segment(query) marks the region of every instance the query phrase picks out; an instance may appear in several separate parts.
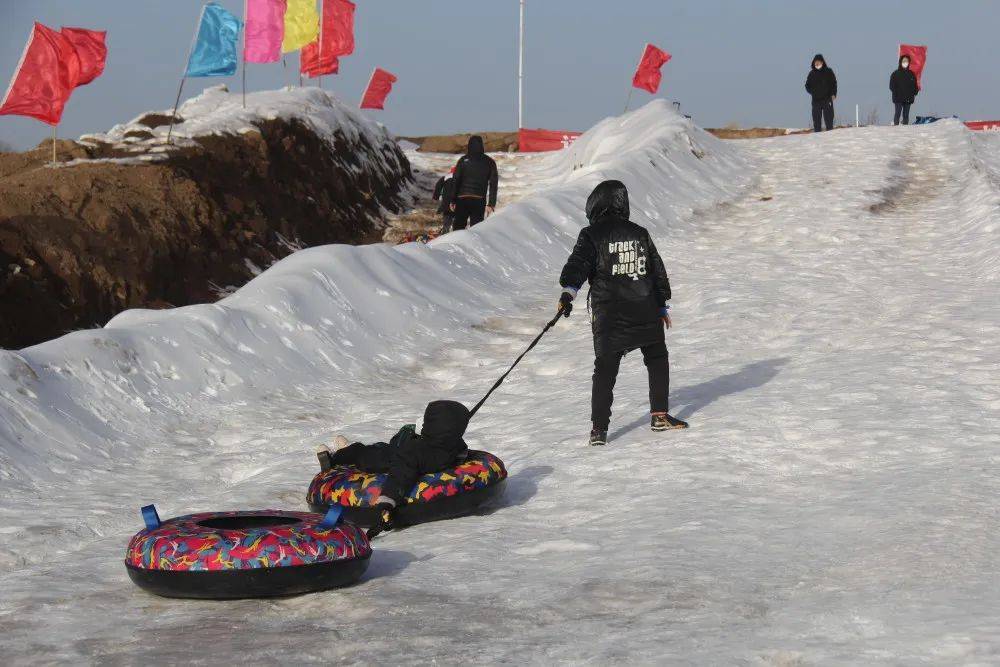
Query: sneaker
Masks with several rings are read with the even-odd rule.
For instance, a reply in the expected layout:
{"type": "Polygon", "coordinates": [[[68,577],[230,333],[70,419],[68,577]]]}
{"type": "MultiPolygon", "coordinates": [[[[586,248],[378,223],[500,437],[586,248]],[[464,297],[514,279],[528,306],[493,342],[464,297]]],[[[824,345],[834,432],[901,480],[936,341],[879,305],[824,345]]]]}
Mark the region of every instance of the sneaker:
{"type": "Polygon", "coordinates": [[[668,430],[684,429],[689,427],[688,423],[674,417],[666,413],[655,413],[651,415],[651,430],[656,432],[668,430]]]}
{"type": "Polygon", "coordinates": [[[592,430],[590,434],[589,443],[592,446],[602,446],[607,444],[607,430],[595,427],[592,430]]]}

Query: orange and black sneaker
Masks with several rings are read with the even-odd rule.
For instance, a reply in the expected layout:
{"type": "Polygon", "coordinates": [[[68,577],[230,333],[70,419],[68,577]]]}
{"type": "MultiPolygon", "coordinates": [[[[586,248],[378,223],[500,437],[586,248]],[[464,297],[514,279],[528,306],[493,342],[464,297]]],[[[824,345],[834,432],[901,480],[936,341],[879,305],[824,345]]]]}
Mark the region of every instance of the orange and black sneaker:
{"type": "Polygon", "coordinates": [[[672,416],[666,413],[653,413],[651,416],[651,430],[656,432],[668,430],[684,429],[689,427],[688,423],[672,416]]]}

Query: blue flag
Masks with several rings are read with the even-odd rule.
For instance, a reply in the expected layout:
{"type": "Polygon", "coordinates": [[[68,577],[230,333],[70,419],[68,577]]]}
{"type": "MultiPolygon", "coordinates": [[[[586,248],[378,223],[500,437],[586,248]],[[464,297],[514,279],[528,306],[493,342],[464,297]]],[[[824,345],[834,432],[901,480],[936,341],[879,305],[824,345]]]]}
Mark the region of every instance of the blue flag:
{"type": "Polygon", "coordinates": [[[240,20],[216,2],[210,2],[204,6],[196,39],[188,61],[185,77],[199,77],[230,76],[236,73],[238,62],[237,47],[241,25],[240,20]]]}

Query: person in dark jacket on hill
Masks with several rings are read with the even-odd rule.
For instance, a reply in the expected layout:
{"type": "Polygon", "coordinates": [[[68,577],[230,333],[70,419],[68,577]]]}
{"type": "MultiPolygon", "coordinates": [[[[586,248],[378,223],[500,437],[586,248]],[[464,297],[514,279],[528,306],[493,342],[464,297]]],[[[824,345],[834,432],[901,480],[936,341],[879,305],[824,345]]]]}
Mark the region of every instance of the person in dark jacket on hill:
{"type": "Polygon", "coordinates": [[[582,228],[572,253],[562,271],[560,281],[563,291],[559,301],[559,311],[569,318],[574,300],[583,283],[589,281],[595,354],[595,369],[593,377],[590,445],[606,445],[613,400],[613,391],[622,358],[630,351],[640,348],[648,371],[652,430],[659,431],[688,427],[686,423],[668,414],[669,364],[663,329],[672,327],[667,302],[671,296],[671,289],[664,265],[647,230],[629,220],[629,205],[627,187],[619,181],[609,180],[598,185],[587,200],[586,210],[589,226],[582,228]]]}
{"type": "Polygon", "coordinates": [[[910,56],[902,55],[899,59],[898,68],[890,75],[889,87],[894,105],[894,125],[899,125],[901,116],[905,126],[909,124],[910,109],[919,91],[916,74],[910,69],[910,56]]]}
{"type": "Polygon", "coordinates": [[[442,234],[448,233],[451,229],[454,217],[451,209],[451,205],[454,199],[454,175],[456,168],[452,166],[449,175],[441,177],[437,182],[433,191],[432,200],[440,202],[437,211],[442,217],[442,234]]]}
{"type": "Polygon", "coordinates": [[[486,154],[482,137],[474,135],[469,138],[467,153],[458,161],[454,178],[455,199],[450,206],[454,214],[454,230],[463,229],[483,221],[488,211],[491,215],[496,208],[498,180],[498,173],[495,161],[486,154]]]}
{"type": "Polygon", "coordinates": [[[377,520],[369,529],[370,537],[392,528],[394,509],[403,503],[421,475],[446,469],[465,460],[468,449],[463,437],[471,417],[469,410],[463,404],[453,401],[440,400],[429,403],[425,410],[421,432],[416,434],[414,425],[406,425],[387,443],[383,442],[367,445],[357,442],[351,444],[342,436],[336,436],[334,451],[322,446],[317,452],[321,466],[325,471],[336,465],[353,465],[366,472],[377,473],[388,473],[387,479],[376,502],[377,520]]]}
{"type": "Polygon", "coordinates": [[[836,74],[828,66],[822,54],[817,54],[812,60],[812,68],[807,77],[805,88],[812,98],[812,112],[814,131],[818,133],[822,131],[821,123],[825,121],[826,129],[829,130],[833,129],[834,117],[834,102],[838,94],[836,74]]]}

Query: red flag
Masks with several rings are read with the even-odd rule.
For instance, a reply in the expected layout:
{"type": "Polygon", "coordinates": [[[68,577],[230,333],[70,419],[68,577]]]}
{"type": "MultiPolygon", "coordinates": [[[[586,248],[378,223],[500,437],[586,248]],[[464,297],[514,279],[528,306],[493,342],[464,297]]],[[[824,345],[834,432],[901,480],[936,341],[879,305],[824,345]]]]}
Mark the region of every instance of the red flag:
{"type": "Polygon", "coordinates": [[[102,74],[105,68],[107,49],[105,42],[106,31],[95,31],[78,28],[62,27],[61,34],[67,38],[76,50],[80,63],[80,72],[77,86],[86,85],[102,74]]]}
{"type": "Polygon", "coordinates": [[[331,56],[338,57],[352,54],[355,48],[354,33],[354,22],[355,4],[349,0],[324,0],[323,3],[320,36],[322,46],[321,49],[323,57],[331,56]]]}
{"type": "Polygon", "coordinates": [[[921,89],[921,75],[926,63],[927,51],[928,46],[920,46],[901,44],[899,48],[899,56],[907,55],[910,59],[910,68],[916,76],[919,90],[921,89]]]}
{"type": "Polygon", "coordinates": [[[532,129],[520,128],[518,134],[519,152],[536,152],[560,150],[569,146],[580,136],[581,132],[563,131],[555,131],[540,129],[532,129]]]}
{"type": "Polygon", "coordinates": [[[335,56],[329,55],[325,49],[321,49],[321,42],[317,40],[306,45],[300,50],[300,72],[312,78],[325,75],[338,73],[339,69],[339,59],[335,56]]]}
{"type": "Polygon", "coordinates": [[[651,44],[647,44],[640,62],[634,75],[632,86],[642,89],[654,94],[658,91],[662,76],[660,68],[671,59],[671,55],[651,44]]]}
{"type": "Polygon", "coordinates": [[[397,77],[387,71],[380,68],[376,68],[373,73],[364,93],[360,106],[363,109],[383,109],[385,101],[392,88],[393,84],[397,81],[397,77]]]}
{"type": "Polygon", "coordinates": [[[0,115],[19,115],[32,117],[52,125],[59,124],[64,107],[80,78],[80,60],[71,42],[63,35],[35,21],[32,32],[10,85],[0,105],[0,115]]]}

